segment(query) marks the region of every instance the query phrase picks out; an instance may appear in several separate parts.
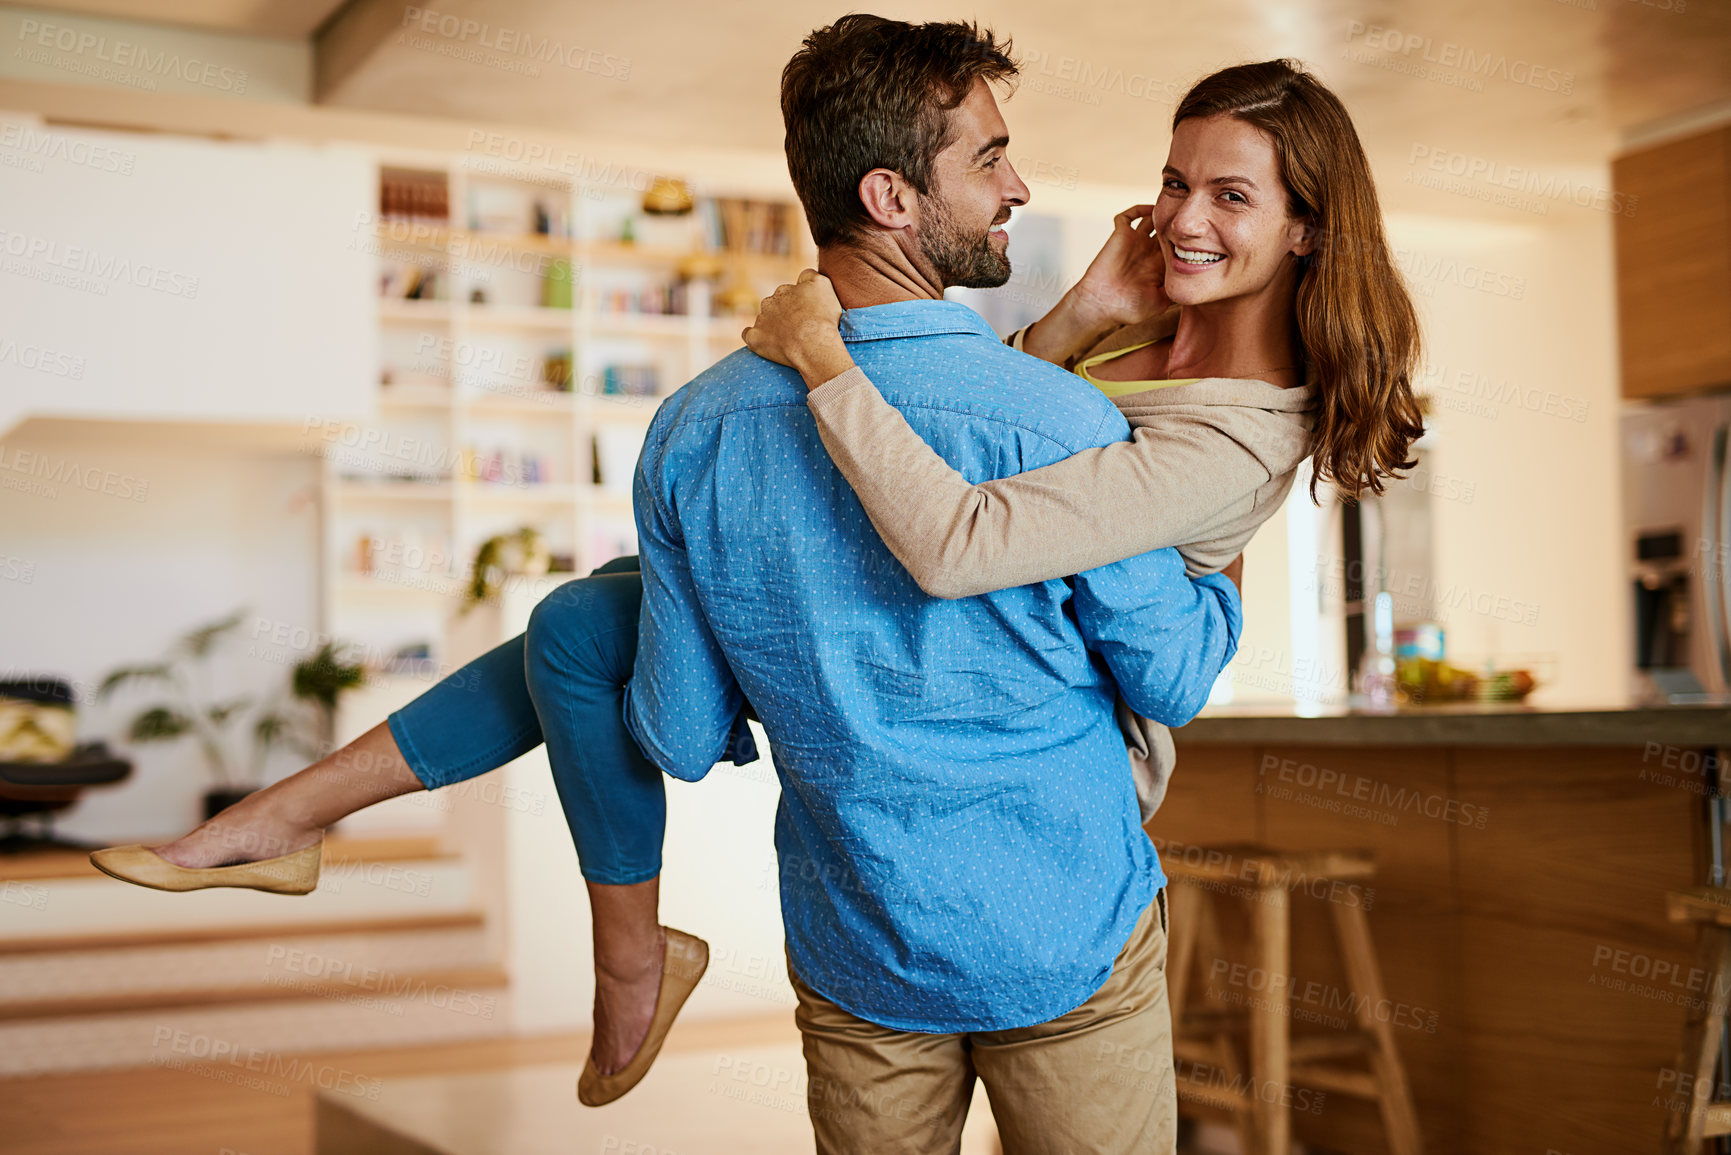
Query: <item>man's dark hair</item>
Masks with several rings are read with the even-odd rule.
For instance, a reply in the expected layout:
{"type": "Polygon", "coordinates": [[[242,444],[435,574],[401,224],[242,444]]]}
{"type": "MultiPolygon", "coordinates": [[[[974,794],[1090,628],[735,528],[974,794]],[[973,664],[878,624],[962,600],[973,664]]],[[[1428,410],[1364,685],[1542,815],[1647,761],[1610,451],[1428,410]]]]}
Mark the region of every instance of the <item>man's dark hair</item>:
{"type": "Polygon", "coordinates": [[[852,240],[870,220],[859,198],[859,182],[867,172],[880,167],[899,173],[919,193],[931,192],[933,159],[949,144],[949,114],[967,97],[976,79],[1008,82],[1018,73],[1009,42],[971,23],[943,22],[912,24],[865,14],[850,14],[812,33],[783,70],[781,94],[788,168],[817,246],[852,240]]]}

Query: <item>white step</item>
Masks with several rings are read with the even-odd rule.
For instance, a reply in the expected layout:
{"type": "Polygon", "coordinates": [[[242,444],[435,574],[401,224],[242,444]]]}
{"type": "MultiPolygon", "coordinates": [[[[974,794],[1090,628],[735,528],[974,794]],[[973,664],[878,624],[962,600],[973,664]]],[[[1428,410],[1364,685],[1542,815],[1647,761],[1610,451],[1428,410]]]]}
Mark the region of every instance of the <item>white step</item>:
{"type": "Polygon", "coordinates": [[[318,924],[386,917],[405,917],[464,912],[476,905],[470,868],[460,858],[444,857],[389,861],[343,860],[326,868],[314,893],[290,897],[239,889],[215,889],[184,893],[161,892],[135,886],[93,873],[80,877],[10,879],[0,882],[0,944],[102,933],[154,932],[299,923],[318,924]]]}
{"type": "Polygon", "coordinates": [[[113,938],[95,938],[83,949],[63,939],[61,949],[25,950],[0,948],[0,1021],[114,1009],[126,1004],[159,1006],[212,1001],[213,992],[255,990],[290,997],[295,993],[364,995],[392,989],[403,975],[427,971],[479,970],[490,963],[482,917],[468,914],[436,919],[378,920],[306,935],[290,925],[226,939],[158,942],[147,945],[116,945],[113,938]]]}
{"type": "Polygon", "coordinates": [[[77,855],[11,863],[11,876],[0,879],[0,1077],[191,1063],[209,1077],[235,1080],[298,1078],[303,1067],[284,1058],[298,1052],[405,1046],[500,1036],[510,1025],[507,980],[474,899],[470,868],[428,839],[330,841],[318,890],[302,897],[236,890],[167,893],[134,887],[99,874],[77,855]]]}
{"type": "Polygon", "coordinates": [[[509,996],[506,990],[432,986],[412,994],[375,998],[363,1004],[328,998],[318,998],[0,1022],[0,1077],[80,1072],[146,1066],[184,1068],[209,1077],[286,1096],[288,1083],[305,1080],[326,1088],[341,1077],[340,1069],[308,1074],[308,1064],[293,1059],[297,1053],[412,1046],[501,1036],[509,1019],[509,996]]]}

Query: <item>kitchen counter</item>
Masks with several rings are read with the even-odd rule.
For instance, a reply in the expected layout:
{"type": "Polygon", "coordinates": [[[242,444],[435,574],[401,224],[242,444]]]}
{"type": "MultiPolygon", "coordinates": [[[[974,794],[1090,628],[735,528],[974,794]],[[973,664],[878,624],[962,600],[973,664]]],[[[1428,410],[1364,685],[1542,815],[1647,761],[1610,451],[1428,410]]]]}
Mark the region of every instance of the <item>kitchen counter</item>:
{"type": "MultiPolygon", "coordinates": [[[[1674,1087],[1686,1005],[1700,993],[1693,930],[1667,921],[1666,892],[1703,885],[1712,877],[1707,803],[1725,763],[1714,750],[1731,747],[1731,710],[1722,705],[1626,709],[1459,705],[1378,715],[1232,707],[1213,709],[1174,733],[1179,756],[1165,801],[1147,828],[1164,860],[1251,843],[1291,851],[1364,850],[1378,862],[1369,919],[1400,1053],[1413,1088],[1427,1151],[1494,1155],[1615,1155],[1656,1148],[1668,1114],[1681,1104],[1674,1087]]],[[[1303,1033],[1361,998],[1330,946],[1327,889],[1293,893],[1288,999],[1294,1030],[1303,1033]]],[[[1226,1013],[1279,987],[1235,968],[1247,945],[1242,899],[1215,894],[1223,944],[1194,965],[1191,1010],[1226,1013]]],[[[1322,1111],[1294,1113],[1295,1137],[1333,1151],[1384,1151],[1375,1110],[1347,1095],[1328,1094],[1322,1111]]],[[[1187,1113],[1209,1115],[1209,1104],[1180,1100],[1187,1113]]]]}
{"type": "Polygon", "coordinates": [[[1579,708],[1472,703],[1407,709],[1391,713],[1336,711],[1307,715],[1277,708],[1235,707],[1210,708],[1174,735],[1181,743],[1230,744],[1297,743],[1325,745],[1576,746],[1644,746],[1650,742],[1682,747],[1731,747],[1731,707],[1720,705],[1579,708]]]}

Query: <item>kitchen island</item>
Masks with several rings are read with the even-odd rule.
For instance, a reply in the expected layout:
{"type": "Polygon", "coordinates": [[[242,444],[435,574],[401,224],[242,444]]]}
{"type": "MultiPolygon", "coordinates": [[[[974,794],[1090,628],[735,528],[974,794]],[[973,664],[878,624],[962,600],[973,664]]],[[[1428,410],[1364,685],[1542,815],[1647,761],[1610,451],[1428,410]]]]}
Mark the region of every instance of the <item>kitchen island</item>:
{"type": "MultiPolygon", "coordinates": [[[[1687,1090],[1676,1064],[1687,1003],[1705,994],[1706,978],[1695,969],[1693,930],[1666,921],[1665,893],[1712,881],[1711,802],[1731,739],[1731,710],[1721,706],[1572,710],[1469,705],[1373,715],[1215,709],[1174,733],[1180,757],[1166,800],[1148,828],[1165,857],[1249,842],[1284,850],[1363,849],[1375,854],[1380,873],[1364,894],[1388,1000],[1377,1012],[1393,1024],[1430,1153],[1608,1155],[1657,1150],[1666,1117],[1687,1090]]],[[[1333,953],[1323,889],[1321,898],[1293,893],[1292,974],[1275,980],[1230,964],[1243,959],[1241,922],[1226,899],[1223,959],[1199,958],[1190,989],[1224,1010],[1283,992],[1296,1036],[1350,1020],[1355,999],[1333,953]]],[[[1316,1146],[1355,1153],[1386,1149],[1371,1105],[1330,1093],[1318,1110],[1294,1113],[1294,1137],[1316,1146]]]]}

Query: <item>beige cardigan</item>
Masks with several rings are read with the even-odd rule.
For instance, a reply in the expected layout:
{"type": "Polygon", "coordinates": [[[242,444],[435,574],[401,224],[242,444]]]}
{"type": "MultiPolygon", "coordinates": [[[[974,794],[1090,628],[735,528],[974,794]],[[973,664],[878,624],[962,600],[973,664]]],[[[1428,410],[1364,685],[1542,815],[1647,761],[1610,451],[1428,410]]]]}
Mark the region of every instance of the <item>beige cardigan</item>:
{"type": "MultiPolygon", "coordinates": [[[[1159,548],[1177,545],[1192,576],[1218,571],[1241,552],[1259,526],[1281,506],[1310,447],[1314,416],[1314,386],[1284,389],[1259,380],[1209,378],[1115,398],[1132,429],[1132,439],[1079,453],[1039,469],[973,486],[922,440],[857,367],[819,386],[808,398],[821,438],[891,552],[927,594],[943,598],[963,597],[1071,575],[1159,548]]],[[[1120,700],[1118,708],[1145,822],[1159,805],[1175,758],[1167,727],[1136,715],[1120,700]]],[[[1109,335],[1084,356],[1172,335],[1175,313],[1109,335]]]]}

